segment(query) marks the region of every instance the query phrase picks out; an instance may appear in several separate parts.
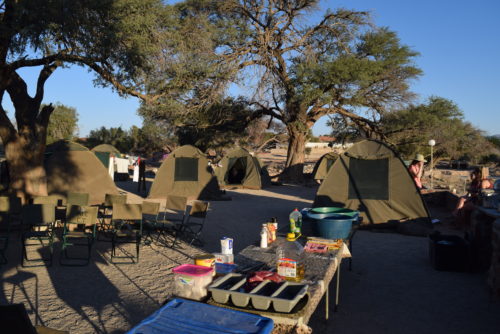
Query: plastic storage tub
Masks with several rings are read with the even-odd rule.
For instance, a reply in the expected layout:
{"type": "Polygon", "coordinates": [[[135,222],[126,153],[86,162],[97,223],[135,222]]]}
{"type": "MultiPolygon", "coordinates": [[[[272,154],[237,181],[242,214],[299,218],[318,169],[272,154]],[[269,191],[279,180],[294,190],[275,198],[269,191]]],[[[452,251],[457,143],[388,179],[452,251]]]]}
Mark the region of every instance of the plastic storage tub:
{"type": "Polygon", "coordinates": [[[218,307],[206,304],[180,299],[174,299],[161,308],[132,329],[126,334],[176,334],[180,333],[201,334],[218,334],[222,333],[247,334],[266,334],[271,333],[274,325],[273,320],[265,317],[218,307]]]}
{"type": "Polygon", "coordinates": [[[313,230],[316,231],[316,236],[328,239],[346,239],[349,235],[352,228],[352,224],[353,220],[350,218],[323,218],[325,219],[316,220],[313,226],[313,230]]]}
{"type": "Polygon", "coordinates": [[[174,294],[177,296],[197,300],[203,299],[207,294],[207,287],[212,281],[212,276],[213,268],[189,264],[184,264],[173,269],[174,277],[174,294]]]}
{"type": "Polygon", "coordinates": [[[352,226],[358,222],[359,212],[357,211],[344,208],[334,207],[317,207],[309,210],[307,216],[308,217],[312,228],[312,232],[314,236],[330,239],[347,239],[352,229],[352,226]]]}

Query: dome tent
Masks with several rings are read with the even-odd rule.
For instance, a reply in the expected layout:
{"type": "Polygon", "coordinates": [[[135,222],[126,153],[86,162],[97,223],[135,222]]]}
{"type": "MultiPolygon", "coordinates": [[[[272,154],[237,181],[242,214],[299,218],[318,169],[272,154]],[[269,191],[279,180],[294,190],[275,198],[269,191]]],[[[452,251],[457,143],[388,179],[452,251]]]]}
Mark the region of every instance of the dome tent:
{"type": "Polygon", "coordinates": [[[384,143],[374,140],[367,139],[357,143],[340,155],[330,169],[327,176],[319,188],[312,207],[338,206],[360,211],[363,218],[363,224],[376,224],[394,221],[413,221],[417,220],[430,223],[429,213],[426,205],[418,189],[403,162],[397,154],[384,143]]]}
{"type": "Polygon", "coordinates": [[[106,152],[114,154],[116,156],[121,157],[121,155],[118,149],[112,145],[108,144],[100,144],[91,149],[92,152],[106,152]]]}
{"type": "Polygon", "coordinates": [[[337,159],[339,155],[332,152],[328,153],[324,154],[316,163],[313,169],[312,175],[314,180],[323,180],[327,177],[328,172],[333,164],[337,159]]]}
{"type": "Polygon", "coordinates": [[[163,162],[157,172],[153,183],[150,190],[148,198],[164,198],[168,195],[173,195],[186,197],[190,199],[202,199],[207,200],[218,199],[221,194],[218,184],[206,157],[200,150],[193,146],[189,145],[185,145],[178,148],[170,154],[163,162]]]}
{"type": "Polygon", "coordinates": [[[242,148],[235,148],[229,152],[221,159],[220,163],[222,166],[216,169],[216,173],[220,187],[239,187],[253,189],[260,189],[271,184],[270,178],[265,167],[262,167],[260,161],[246,150],[242,148]]]}
{"type": "Polygon", "coordinates": [[[118,194],[118,190],[109,175],[107,170],[99,160],[93,153],[83,146],[73,142],[63,141],[59,141],[47,146],[45,156],[45,166],[47,177],[47,187],[49,195],[59,195],[65,197],[68,192],[75,192],[88,193],[90,204],[100,204],[104,201],[105,193],[118,194]]]}

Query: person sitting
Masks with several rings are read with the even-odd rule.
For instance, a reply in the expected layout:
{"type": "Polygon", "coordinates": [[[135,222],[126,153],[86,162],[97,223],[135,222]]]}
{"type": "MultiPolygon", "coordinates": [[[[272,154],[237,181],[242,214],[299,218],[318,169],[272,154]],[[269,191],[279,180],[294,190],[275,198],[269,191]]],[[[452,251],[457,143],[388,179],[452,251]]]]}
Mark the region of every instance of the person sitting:
{"type": "Polygon", "coordinates": [[[470,177],[471,179],[471,183],[468,190],[468,193],[460,198],[455,209],[454,208],[453,214],[457,219],[457,227],[468,227],[470,220],[470,215],[474,209],[478,201],[481,190],[488,189],[492,187],[492,183],[482,172],[480,168],[475,168],[471,173],[470,177]]]}
{"type": "Polygon", "coordinates": [[[422,154],[416,154],[415,158],[411,163],[408,169],[418,189],[422,189],[423,187],[421,180],[421,179],[423,175],[424,167],[424,163],[426,163],[427,162],[422,154]]]}

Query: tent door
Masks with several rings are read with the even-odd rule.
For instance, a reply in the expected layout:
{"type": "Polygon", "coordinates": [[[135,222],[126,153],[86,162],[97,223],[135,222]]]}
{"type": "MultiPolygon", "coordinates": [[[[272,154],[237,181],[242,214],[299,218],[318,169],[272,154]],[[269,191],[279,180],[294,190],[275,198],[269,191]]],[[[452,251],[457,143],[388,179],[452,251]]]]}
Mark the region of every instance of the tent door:
{"type": "Polygon", "coordinates": [[[241,157],[239,158],[230,158],[228,164],[229,168],[226,175],[226,183],[230,185],[241,185],[246,176],[247,161],[246,157],[241,157]]]}

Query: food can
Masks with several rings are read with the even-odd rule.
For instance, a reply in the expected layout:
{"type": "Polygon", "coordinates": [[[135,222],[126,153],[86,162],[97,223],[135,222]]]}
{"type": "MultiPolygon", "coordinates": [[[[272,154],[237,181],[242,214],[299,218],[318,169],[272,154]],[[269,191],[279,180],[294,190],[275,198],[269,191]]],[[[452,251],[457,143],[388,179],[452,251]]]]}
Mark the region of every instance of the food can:
{"type": "Polygon", "coordinates": [[[194,264],[197,265],[207,267],[214,269],[213,273],[215,276],[215,256],[211,254],[202,254],[194,256],[194,264]]]}
{"type": "Polygon", "coordinates": [[[221,240],[221,253],[224,254],[233,254],[233,239],[228,237],[223,237],[221,240]]]}

